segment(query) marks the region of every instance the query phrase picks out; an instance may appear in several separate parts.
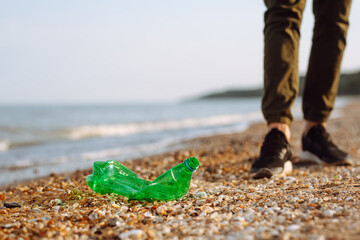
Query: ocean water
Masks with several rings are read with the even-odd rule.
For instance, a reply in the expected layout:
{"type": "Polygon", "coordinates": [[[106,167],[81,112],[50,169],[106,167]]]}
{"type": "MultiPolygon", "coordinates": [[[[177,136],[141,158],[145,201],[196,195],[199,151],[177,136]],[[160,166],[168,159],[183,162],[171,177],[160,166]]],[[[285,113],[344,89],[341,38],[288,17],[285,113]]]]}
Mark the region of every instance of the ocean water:
{"type": "MultiPolygon", "coordinates": [[[[196,137],[225,133],[243,131],[253,122],[263,121],[260,110],[261,98],[256,98],[243,99],[200,101],[177,103],[147,104],[81,105],[50,105],[28,106],[0,106],[0,185],[6,185],[14,182],[47,175],[52,172],[59,173],[92,167],[93,161],[114,159],[119,161],[132,158],[159,153],[177,148],[182,141],[196,137]]],[[[301,117],[300,100],[297,100],[293,108],[295,117],[301,117]]],[[[337,106],[344,105],[345,100],[338,99],[337,106]]]]}

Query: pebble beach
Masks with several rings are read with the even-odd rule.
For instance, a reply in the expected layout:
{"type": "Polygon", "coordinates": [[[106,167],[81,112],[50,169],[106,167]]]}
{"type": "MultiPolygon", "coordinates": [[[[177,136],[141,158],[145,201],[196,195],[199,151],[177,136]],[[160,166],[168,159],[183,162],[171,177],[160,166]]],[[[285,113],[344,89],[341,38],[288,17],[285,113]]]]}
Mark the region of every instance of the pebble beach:
{"type": "Polygon", "coordinates": [[[360,239],[360,98],[355,98],[339,112],[338,117],[329,120],[328,129],[335,143],[349,152],[354,162],[353,166],[342,167],[311,165],[306,165],[298,161],[301,144],[302,121],[295,121],[292,126],[292,143],[294,154],[294,171],[290,176],[256,180],[250,178],[249,172],[252,162],[256,159],[266,131],[265,123],[252,124],[245,132],[194,139],[183,143],[183,148],[176,151],[138,159],[130,159],[121,163],[143,178],[151,181],[167,170],[191,156],[198,157],[200,166],[193,176],[189,192],[180,199],[166,202],[156,201],[151,202],[132,200],[113,194],[101,195],[94,192],[86,185],[85,177],[92,173],[91,169],[62,174],[52,174],[47,177],[0,188],[0,239],[315,239],[360,239]]]}

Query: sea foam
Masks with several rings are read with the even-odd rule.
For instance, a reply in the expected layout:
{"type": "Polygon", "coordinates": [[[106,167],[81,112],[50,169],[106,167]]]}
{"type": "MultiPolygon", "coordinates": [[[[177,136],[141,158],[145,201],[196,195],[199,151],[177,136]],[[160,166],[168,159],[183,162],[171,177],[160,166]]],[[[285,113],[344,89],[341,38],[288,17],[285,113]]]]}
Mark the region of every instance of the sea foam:
{"type": "Polygon", "coordinates": [[[260,112],[255,112],[244,115],[240,114],[225,115],[221,115],[201,118],[190,118],[178,120],[174,120],[153,122],[134,123],[116,124],[92,125],[86,125],[77,127],[69,131],[68,137],[75,140],[84,138],[97,137],[122,136],[141,133],[147,132],[151,132],[181,129],[203,127],[222,125],[241,123],[245,121],[251,121],[258,120],[261,116],[260,112]]]}

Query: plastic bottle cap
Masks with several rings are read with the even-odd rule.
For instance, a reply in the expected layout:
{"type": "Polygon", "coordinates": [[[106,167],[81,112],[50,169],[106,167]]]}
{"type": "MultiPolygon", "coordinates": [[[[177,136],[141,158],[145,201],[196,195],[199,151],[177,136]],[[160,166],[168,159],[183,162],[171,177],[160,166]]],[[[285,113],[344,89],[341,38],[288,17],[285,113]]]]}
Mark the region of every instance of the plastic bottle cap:
{"type": "Polygon", "coordinates": [[[198,167],[199,166],[198,161],[196,158],[192,157],[187,159],[186,158],[185,163],[186,167],[192,172],[196,171],[198,167]],[[189,160],[193,162],[191,162],[193,166],[194,164],[195,166],[195,168],[190,167],[188,162],[189,160]],[[192,160],[196,159],[196,162],[192,161],[192,160]]]}

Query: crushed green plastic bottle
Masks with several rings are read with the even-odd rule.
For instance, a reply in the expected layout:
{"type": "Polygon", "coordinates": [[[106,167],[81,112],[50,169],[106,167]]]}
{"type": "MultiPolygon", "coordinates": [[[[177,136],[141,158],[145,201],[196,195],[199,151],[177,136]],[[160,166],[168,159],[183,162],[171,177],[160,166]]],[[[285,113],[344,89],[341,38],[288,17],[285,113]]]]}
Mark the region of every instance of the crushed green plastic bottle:
{"type": "Polygon", "coordinates": [[[88,186],[96,192],[103,194],[110,193],[115,193],[126,197],[130,199],[136,199],[140,200],[144,199],[153,200],[172,200],[177,199],[185,195],[189,190],[192,173],[198,168],[199,164],[198,158],[190,157],[180,164],[172,168],[158,177],[154,181],[150,181],[138,178],[136,174],[117,161],[111,160],[104,162],[100,161],[94,162],[94,171],[92,175],[88,175],[86,179],[88,186]]]}

